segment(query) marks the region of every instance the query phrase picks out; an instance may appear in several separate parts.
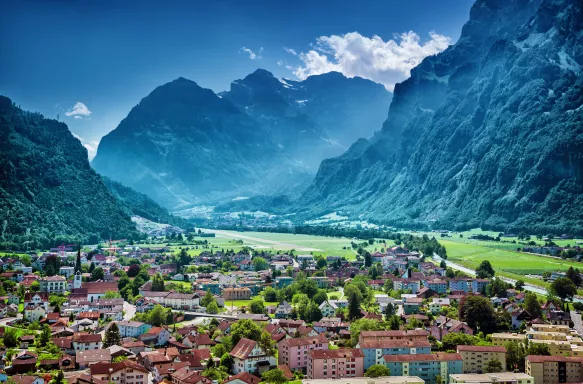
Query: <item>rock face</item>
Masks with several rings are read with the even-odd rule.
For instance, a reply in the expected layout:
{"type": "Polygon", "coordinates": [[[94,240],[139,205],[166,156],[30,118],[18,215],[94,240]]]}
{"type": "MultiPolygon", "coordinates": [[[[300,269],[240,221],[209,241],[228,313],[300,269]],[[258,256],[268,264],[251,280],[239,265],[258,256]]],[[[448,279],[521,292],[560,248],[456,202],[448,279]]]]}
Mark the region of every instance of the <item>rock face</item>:
{"type": "Polygon", "coordinates": [[[157,88],[134,108],[116,129],[102,139],[92,165],[100,173],[149,196],[166,207],[174,209],[186,208],[190,204],[231,200],[236,197],[272,194],[288,194],[303,191],[315,174],[319,164],[325,158],[343,153],[345,143],[350,143],[357,134],[370,135],[386,117],[391,94],[381,86],[363,79],[348,79],[338,73],[312,77],[302,82],[279,80],[267,71],[258,70],[245,78],[233,83],[230,91],[216,95],[210,90],[199,87],[195,82],[181,78],[157,88]],[[351,119],[344,117],[352,112],[346,108],[353,108],[355,114],[367,115],[366,119],[351,119]]]}
{"type": "Polygon", "coordinates": [[[396,86],[388,117],[379,133],[370,142],[358,141],[345,155],[323,161],[316,178],[297,204],[297,208],[314,215],[340,209],[374,220],[399,225],[431,224],[435,227],[482,228],[518,230],[525,229],[558,233],[583,233],[583,77],[581,71],[583,60],[583,3],[576,0],[477,0],[458,42],[440,54],[427,58],[413,70],[409,79],[396,86]]]}
{"type": "Polygon", "coordinates": [[[137,234],[134,224],[114,196],[109,193],[101,178],[91,167],[87,159],[87,151],[70,132],[64,123],[45,118],[40,114],[26,112],[17,107],[6,97],[0,95],[0,221],[1,225],[0,249],[43,249],[66,242],[87,241],[94,244],[100,239],[130,237],[137,234]]]}

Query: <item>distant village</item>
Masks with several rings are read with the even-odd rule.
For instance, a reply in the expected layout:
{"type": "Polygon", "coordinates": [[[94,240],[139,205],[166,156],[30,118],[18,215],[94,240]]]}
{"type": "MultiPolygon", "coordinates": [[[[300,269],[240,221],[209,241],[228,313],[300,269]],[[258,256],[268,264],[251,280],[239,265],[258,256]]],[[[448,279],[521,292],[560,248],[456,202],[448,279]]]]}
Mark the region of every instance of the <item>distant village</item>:
{"type": "MultiPolygon", "coordinates": [[[[396,245],[375,253],[361,252],[357,261],[338,256],[248,251],[206,250],[189,255],[190,247],[140,247],[119,242],[86,252],[75,246],[61,246],[41,254],[1,258],[0,310],[1,360],[0,382],[124,384],[172,383],[177,384],[245,384],[299,382],[319,384],[331,380],[344,384],[401,383],[500,383],[541,384],[561,382],[583,382],[583,342],[580,316],[564,305],[569,295],[544,298],[524,290],[524,284],[508,285],[485,270],[472,277],[430,261],[419,251],[396,245]]],[[[569,278],[557,274],[555,282],[569,278]]]]}

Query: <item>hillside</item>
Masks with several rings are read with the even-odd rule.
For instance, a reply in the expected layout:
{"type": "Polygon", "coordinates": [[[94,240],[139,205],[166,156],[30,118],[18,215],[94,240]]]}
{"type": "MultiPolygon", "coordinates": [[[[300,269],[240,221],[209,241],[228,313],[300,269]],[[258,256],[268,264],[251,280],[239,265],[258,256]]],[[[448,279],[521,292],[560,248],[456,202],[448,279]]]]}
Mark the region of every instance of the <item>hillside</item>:
{"type": "Polygon", "coordinates": [[[79,240],[94,243],[103,238],[140,237],[130,218],[107,189],[101,178],[91,167],[87,159],[87,151],[70,132],[64,123],[45,118],[40,114],[26,112],[15,106],[9,98],[0,95],[0,204],[1,236],[0,249],[23,249],[47,248],[56,244],[79,240]]]}
{"type": "Polygon", "coordinates": [[[440,54],[427,58],[411,72],[411,78],[396,86],[388,117],[380,133],[367,144],[361,143],[348,154],[323,161],[315,180],[299,200],[296,209],[313,216],[343,208],[352,215],[394,225],[426,225],[461,229],[477,227],[516,231],[526,229],[544,233],[583,233],[583,100],[583,77],[580,72],[583,61],[583,3],[574,0],[477,0],[458,42],[440,54]]]}
{"type": "Polygon", "coordinates": [[[167,224],[186,230],[193,227],[185,219],[169,214],[167,210],[155,202],[146,195],[138,192],[106,177],[103,177],[103,182],[113,196],[119,201],[125,212],[129,216],[138,216],[156,223],[167,224]]]}

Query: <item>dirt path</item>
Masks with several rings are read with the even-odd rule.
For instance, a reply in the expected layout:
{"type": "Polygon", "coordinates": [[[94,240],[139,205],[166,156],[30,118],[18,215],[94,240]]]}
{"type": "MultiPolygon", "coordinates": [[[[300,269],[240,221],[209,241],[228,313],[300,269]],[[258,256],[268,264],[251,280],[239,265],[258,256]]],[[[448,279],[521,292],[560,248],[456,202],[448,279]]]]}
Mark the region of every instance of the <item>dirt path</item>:
{"type": "Polygon", "coordinates": [[[273,248],[285,248],[294,249],[298,251],[311,252],[315,251],[318,252],[322,252],[323,250],[315,248],[301,246],[294,244],[264,239],[248,236],[237,233],[230,232],[221,230],[212,230],[218,237],[231,238],[245,240],[258,243],[261,245],[261,243],[266,244],[272,245],[273,248]]]}

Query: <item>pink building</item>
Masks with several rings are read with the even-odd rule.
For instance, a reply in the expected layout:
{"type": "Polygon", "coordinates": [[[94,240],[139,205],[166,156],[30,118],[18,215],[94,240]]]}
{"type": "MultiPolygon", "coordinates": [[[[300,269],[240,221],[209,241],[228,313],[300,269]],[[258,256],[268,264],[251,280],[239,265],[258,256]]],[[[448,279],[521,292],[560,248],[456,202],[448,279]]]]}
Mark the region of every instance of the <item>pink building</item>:
{"type": "Polygon", "coordinates": [[[286,364],[291,370],[302,369],[306,369],[308,362],[308,353],[312,350],[328,350],[328,339],[322,334],[314,337],[308,337],[284,339],[278,343],[278,364],[286,364]]]}
{"type": "Polygon", "coordinates": [[[363,377],[364,373],[364,356],[361,349],[339,349],[335,350],[313,350],[308,353],[307,379],[337,379],[349,377],[363,377]]]}

